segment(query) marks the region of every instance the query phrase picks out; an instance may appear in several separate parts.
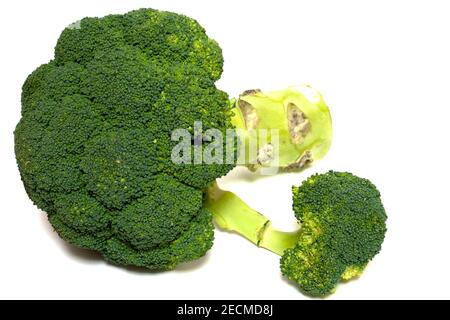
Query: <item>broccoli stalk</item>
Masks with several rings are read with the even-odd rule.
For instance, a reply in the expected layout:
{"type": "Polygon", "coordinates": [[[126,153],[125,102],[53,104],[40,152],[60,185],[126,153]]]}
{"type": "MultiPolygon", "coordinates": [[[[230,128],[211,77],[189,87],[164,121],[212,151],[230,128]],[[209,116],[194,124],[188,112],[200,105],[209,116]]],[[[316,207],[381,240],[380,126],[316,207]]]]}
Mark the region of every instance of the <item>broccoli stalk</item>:
{"type": "Polygon", "coordinates": [[[248,90],[241,94],[238,99],[231,99],[234,114],[231,121],[237,132],[241,142],[240,157],[237,164],[245,164],[250,170],[255,171],[261,168],[280,168],[285,170],[300,169],[325,155],[330,147],[332,135],[332,126],[330,112],[320,93],[308,85],[300,85],[277,91],[269,92],[263,92],[259,90],[248,90]]]}
{"type": "Polygon", "coordinates": [[[209,189],[207,195],[206,208],[210,210],[213,214],[215,223],[220,229],[238,233],[259,247],[267,249],[281,256],[285,249],[293,247],[296,243],[299,237],[300,230],[295,232],[285,232],[273,228],[269,219],[249,206],[235,194],[229,191],[221,190],[215,182],[209,189]]]}
{"type": "Polygon", "coordinates": [[[295,232],[284,232],[273,228],[268,218],[251,208],[232,192],[222,191],[216,184],[209,188],[206,198],[206,207],[213,215],[216,225],[222,229],[235,232],[245,237],[259,247],[265,248],[281,256],[280,265],[282,274],[297,284],[301,291],[313,296],[323,296],[334,292],[338,283],[360,276],[368,262],[380,251],[386,230],[386,215],[377,189],[369,180],[357,177],[349,173],[331,172],[323,174],[317,174],[310,177],[299,187],[293,187],[293,209],[301,228],[295,232]]]}

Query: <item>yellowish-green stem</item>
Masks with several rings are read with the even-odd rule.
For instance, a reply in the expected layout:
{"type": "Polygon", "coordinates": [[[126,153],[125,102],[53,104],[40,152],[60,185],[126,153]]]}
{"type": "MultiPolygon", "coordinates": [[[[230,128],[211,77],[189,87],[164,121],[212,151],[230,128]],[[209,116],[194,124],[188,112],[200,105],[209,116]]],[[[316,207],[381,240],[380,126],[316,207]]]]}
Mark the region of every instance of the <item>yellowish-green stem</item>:
{"type": "Polygon", "coordinates": [[[250,207],[242,200],[238,196],[231,192],[221,190],[215,182],[207,191],[205,207],[212,212],[216,225],[221,229],[237,233],[246,238],[259,247],[265,248],[281,256],[285,249],[293,247],[298,239],[299,231],[295,232],[286,232],[280,231],[272,227],[271,223],[268,218],[250,207]]]}

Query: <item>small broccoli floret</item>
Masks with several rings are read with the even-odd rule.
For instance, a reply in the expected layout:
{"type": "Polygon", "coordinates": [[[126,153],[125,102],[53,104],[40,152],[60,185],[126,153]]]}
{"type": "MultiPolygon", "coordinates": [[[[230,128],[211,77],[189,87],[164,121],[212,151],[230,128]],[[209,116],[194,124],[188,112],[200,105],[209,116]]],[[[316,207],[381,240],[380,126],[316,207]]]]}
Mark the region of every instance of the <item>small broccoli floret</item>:
{"type": "Polygon", "coordinates": [[[161,246],[146,250],[138,249],[126,242],[122,241],[117,238],[111,238],[107,241],[107,245],[104,252],[105,259],[111,262],[122,265],[130,265],[148,268],[159,271],[172,269],[180,263],[195,260],[201,258],[212,246],[214,237],[212,219],[212,215],[206,210],[202,209],[190,223],[187,229],[178,236],[177,239],[165,246],[161,246]]]}
{"type": "Polygon", "coordinates": [[[281,268],[284,275],[298,283],[305,291],[315,295],[322,295],[332,292],[336,284],[321,282],[324,262],[324,257],[328,257],[336,264],[332,269],[343,279],[348,280],[361,274],[366,264],[380,251],[386,230],[385,222],[387,217],[381,201],[379,192],[369,180],[357,177],[349,173],[330,172],[322,175],[315,175],[306,180],[300,187],[293,187],[293,208],[296,216],[301,226],[298,242],[296,246],[285,251],[281,260],[281,268]],[[310,289],[306,286],[311,281],[317,284],[316,289],[310,289]],[[310,248],[311,243],[314,249],[310,248]]]}
{"type": "Polygon", "coordinates": [[[266,248],[282,256],[280,264],[282,274],[296,283],[303,292],[313,296],[322,296],[332,293],[341,280],[348,280],[361,275],[368,262],[380,251],[385,235],[387,217],[380,198],[380,193],[370,181],[351,174],[331,171],[324,174],[316,174],[304,181],[300,187],[293,187],[293,209],[301,227],[298,232],[285,232],[274,229],[267,218],[249,207],[235,195],[230,192],[220,191],[216,186],[210,190],[208,208],[212,211],[217,224],[224,229],[237,232],[259,246],[266,248]]]}

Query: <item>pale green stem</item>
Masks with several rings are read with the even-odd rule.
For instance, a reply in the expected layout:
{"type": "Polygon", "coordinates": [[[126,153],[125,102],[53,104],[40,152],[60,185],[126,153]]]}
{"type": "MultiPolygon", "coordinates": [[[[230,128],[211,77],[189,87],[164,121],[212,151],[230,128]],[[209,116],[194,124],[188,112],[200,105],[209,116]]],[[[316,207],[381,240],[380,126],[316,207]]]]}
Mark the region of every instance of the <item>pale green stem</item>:
{"type": "Polygon", "coordinates": [[[274,229],[271,225],[269,219],[250,207],[242,200],[232,192],[220,190],[216,183],[208,189],[205,207],[212,212],[216,225],[220,228],[229,231],[235,232],[246,238],[259,247],[265,248],[281,256],[285,249],[293,247],[297,241],[299,232],[285,232],[274,229]]]}

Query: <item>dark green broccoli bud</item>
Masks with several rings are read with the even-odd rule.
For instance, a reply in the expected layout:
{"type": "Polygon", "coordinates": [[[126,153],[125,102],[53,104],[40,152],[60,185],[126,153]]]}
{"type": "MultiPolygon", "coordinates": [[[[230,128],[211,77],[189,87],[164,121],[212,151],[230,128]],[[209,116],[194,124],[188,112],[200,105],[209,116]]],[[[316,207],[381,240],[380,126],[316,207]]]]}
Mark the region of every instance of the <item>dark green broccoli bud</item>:
{"type": "Polygon", "coordinates": [[[167,245],[176,240],[188,227],[190,223],[198,213],[203,204],[203,195],[202,191],[182,184],[173,178],[169,177],[159,176],[148,187],[150,190],[147,195],[134,202],[123,209],[117,216],[114,225],[114,229],[119,238],[126,242],[130,243],[134,248],[145,250],[167,245]]]}
{"type": "Polygon", "coordinates": [[[232,112],[227,94],[217,89],[215,83],[222,73],[223,58],[219,45],[207,36],[204,29],[193,19],[173,13],[142,9],[122,15],[114,15],[101,18],[86,18],[63,31],[56,45],[54,60],[36,69],[24,83],[22,95],[22,117],[15,131],[15,152],[21,176],[27,192],[36,205],[47,213],[50,222],[61,237],[68,242],[81,247],[100,251],[107,260],[117,264],[134,265],[160,270],[171,269],[179,263],[199,258],[211,247],[213,239],[212,217],[203,207],[203,189],[234,167],[234,163],[207,165],[174,165],[171,161],[171,151],[176,142],[170,140],[173,129],[190,129],[195,121],[201,121],[204,129],[216,128],[224,132],[233,128],[231,121],[232,112]]]}
{"type": "Polygon", "coordinates": [[[76,193],[64,194],[59,196],[55,201],[55,212],[61,222],[71,227],[76,231],[81,233],[96,234],[108,229],[112,221],[111,216],[107,210],[94,198],[87,195],[76,193]]]}
{"type": "Polygon", "coordinates": [[[324,174],[316,174],[304,181],[300,187],[293,187],[293,209],[301,227],[297,232],[285,232],[274,229],[267,218],[249,207],[233,193],[221,191],[217,186],[211,187],[208,194],[209,199],[206,207],[212,211],[215,221],[221,228],[239,233],[260,247],[268,249],[282,256],[280,265],[282,274],[296,283],[304,293],[314,296],[323,296],[333,292],[340,281],[357,277],[362,274],[365,267],[380,250],[385,236],[387,217],[380,198],[380,193],[370,181],[350,174],[330,171],[324,174]]]}
{"type": "Polygon", "coordinates": [[[105,259],[116,264],[136,266],[150,268],[154,270],[164,270],[173,269],[177,264],[197,259],[203,256],[212,246],[214,235],[213,231],[212,214],[203,208],[197,215],[193,221],[189,224],[188,229],[181,233],[177,239],[166,246],[162,246],[147,250],[137,249],[127,243],[116,238],[112,238],[107,241],[106,251],[104,253],[105,259]]]}

